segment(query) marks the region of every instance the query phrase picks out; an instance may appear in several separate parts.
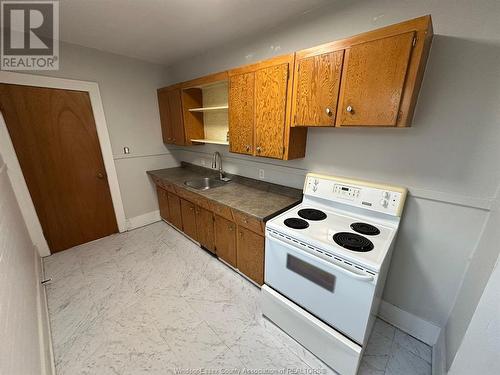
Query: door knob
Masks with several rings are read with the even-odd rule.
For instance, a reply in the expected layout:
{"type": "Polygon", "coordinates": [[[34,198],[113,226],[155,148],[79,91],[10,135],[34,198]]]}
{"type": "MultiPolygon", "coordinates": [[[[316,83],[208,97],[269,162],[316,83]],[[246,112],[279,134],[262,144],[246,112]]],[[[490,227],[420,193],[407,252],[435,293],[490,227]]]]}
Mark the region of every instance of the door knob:
{"type": "Polygon", "coordinates": [[[330,118],[333,114],[333,112],[330,108],[326,108],[325,113],[326,111],[326,113],[330,118]]]}
{"type": "Polygon", "coordinates": [[[105,175],[101,172],[98,172],[97,174],[97,178],[102,179],[104,179],[105,175]]]}
{"type": "Polygon", "coordinates": [[[353,107],[349,105],[348,107],[347,105],[346,111],[350,113],[353,112],[353,107]]]}

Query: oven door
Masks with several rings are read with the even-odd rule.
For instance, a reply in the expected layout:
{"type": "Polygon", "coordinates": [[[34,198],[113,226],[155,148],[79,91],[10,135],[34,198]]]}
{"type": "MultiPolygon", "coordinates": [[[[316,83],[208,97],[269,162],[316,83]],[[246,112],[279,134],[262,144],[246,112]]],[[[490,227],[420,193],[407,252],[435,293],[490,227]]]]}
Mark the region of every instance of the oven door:
{"type": "Polygon", "coordinates": [[[353,272],[339,264],[330,262],[266,233],[265,264],[265,283],[313,315],[361,345],[366,331],[375,290],[376,276],[353,272]]]}

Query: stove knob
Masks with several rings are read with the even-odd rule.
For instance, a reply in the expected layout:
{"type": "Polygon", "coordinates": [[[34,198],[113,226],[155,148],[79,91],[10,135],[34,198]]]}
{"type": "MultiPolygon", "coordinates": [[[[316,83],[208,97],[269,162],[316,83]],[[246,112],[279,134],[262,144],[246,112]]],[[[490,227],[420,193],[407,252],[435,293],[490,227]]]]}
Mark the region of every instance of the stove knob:
{"type": "Polygon", "coordinates": [[[383,198],[385,199],[389,199],[390,197],[390,192],[386,191],[384,191],[382,195],[383,198]]]}
{"type": "Polygon", "coordinates": [[[380,205],[385,208],[387,208],[389,204],[389,201],[387,199],[383,199],[380,201],[380,205]]]}

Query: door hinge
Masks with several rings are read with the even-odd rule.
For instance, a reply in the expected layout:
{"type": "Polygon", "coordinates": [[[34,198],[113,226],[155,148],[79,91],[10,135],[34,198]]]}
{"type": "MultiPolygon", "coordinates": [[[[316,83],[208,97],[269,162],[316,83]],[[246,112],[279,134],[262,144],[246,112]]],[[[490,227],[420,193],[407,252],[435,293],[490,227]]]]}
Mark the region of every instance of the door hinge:
{"type": "Polygon", "coordinates": [[[412,47],[416,47],[415,46],[417,42],[417,38],[418,37],[414,36],[412,42],[412,47]]]}

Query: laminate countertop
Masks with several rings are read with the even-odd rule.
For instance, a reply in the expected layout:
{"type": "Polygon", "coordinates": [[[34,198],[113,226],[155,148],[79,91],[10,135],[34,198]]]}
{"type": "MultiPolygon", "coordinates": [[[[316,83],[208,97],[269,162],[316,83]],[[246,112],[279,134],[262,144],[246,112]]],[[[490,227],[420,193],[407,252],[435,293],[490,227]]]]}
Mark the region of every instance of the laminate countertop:
{"type": "Polygon", "coordinates": [[[253,179],[237,175],[225,174],[233,180],[224,185],[206,190],[199,190],[191,188],[183,183],[188,180],[205,177],[218,177],[218,172],[211,169],[205,168],[182,162],[181,167],[172,168],[147,171],[150,176],[175,186],[195,193],[207,199],[211,200],[255,217],[260,220],[265,221],[293,206],[302,201],[302,191],[297,189],[253,179]]]}

